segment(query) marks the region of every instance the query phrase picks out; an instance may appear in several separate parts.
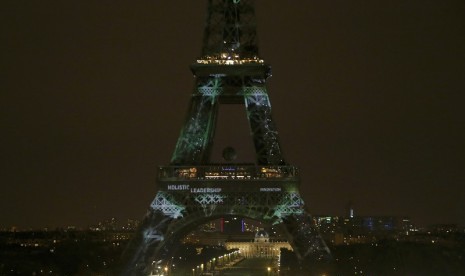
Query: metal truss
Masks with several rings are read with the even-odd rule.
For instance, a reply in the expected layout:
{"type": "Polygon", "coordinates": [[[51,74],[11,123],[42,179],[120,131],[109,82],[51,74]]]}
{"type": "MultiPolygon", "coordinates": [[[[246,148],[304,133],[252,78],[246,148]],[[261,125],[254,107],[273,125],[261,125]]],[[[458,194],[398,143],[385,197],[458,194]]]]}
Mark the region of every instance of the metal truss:
{"type": "Polygon", "coordinates": [[[243,192],[211,193],[192,193],[188,191],[182,191],[172,192],[160,191],[152,203],[140,230],[128,249],[132,258],[124,275],[147,275],[153,264],[166,262],[171,257],[170,250],[187,233],[204,223],[221,217],[234,216],[245,217],[263,222],[267,224],[279,226],[288,234],[289,241],[297,255],[300,259],[313,258],[328,258],[330,254],[328,249],[316,230],[311,217],[304,211],[304,203],[297,191],[256,193],[243,192]]]}
{"type": "Polygon", "coordinates": [[[296,168],[286,165],[280,148],[277,129],[271,115],[271,105],[266,86],[266,80],[271,74],[271,69],[258,56],[254,10],[251,0],[209,0],[207,24],[205,31],[201,58],[191,66],[196,82],[185,121],[172,156],[170,166],[160,168],[157,180],[159,189],[138,231],[125,252],[123,258],[125,265],[122,269],[122,275],[148,275],[152,266],[157,266],[170,259],[172,252],[183,236],[203,223],[222,217],[233,216],[245,217],[281,227],[287,234],[289,242],[300,260],[328,258],[331,254],[317,231],[311,218],[305,210],[304,203],[298,191],[299,182],[296,168]],[[244,104],[256,153],[256,164],[249,166],[236,165],[232,171],[229,163],[227,171],[219,164],[212,166],[209,162],[218,112],[218,104],[244,104]]]}
{"type": "Polygon", "coordinates": [[[192,96],[188,116],[180,135],[171,161],[172,164],[203,164],[208,163],[213,139],[216,120],[218,113],[218,104],[223,98],[227,101],[233,98],[242,98],[242,102],[245,106],[255,147],[257,163],[261,165],[280,165],[285,164],[279,143],[278,133],[271,114],[271,106],[267,92],[264,85],[254,85],[266,80],[257,78],[252,79],[238,76],[233,77],[217,75],[216,76],[198,79],[198,84],[195,92],[192,96]]]}
{"type": "Polygon", "coordinates": [[[223,204],[224,202],[225,195],[217,194],[211,194],[207,193],[205,194],[200,194],[196,196],[195,195],[195,200],[202,208],[204,212],[205,217],[209,217],[213,214],[216,209],[216,207],[223,204]]]}
{"type": "Polygon", "coordinates": [[[183,216],[182,212],[184,211],[185,207],[184,207],[175,201],[173,194],[161,191],[159,192],[158,192],[154,200],[150,206],[154,211],[159,211],[164,214],[164,215],[175,219],[179,218],[183,216]]]}
{"type": "Polygon", "coordinates": [[[187,119],[179,137],[176,147],[171,160],[171,164],[202,164],[208,162],[209,154],[214,133],[214,127],[216,122],[218,107],[217,97],[221,92],[220,77],[209,78],[206,83],[200,83],[191,98],[190,106],[187,119]]]}
{"type": "Polygon", "coordinates": [[[279,165],[285,163],[283,159],[278,140],[278,133],[271,115],[271,105],[265,88],[257,86],[248,86],[250,87],[245,87],[243,92],[249,121],[253,136],[254,143],[256,151],[257,159],[258,164],[279,165]]]}
{"type": "Polygon", "coordinates": [[[265,85],[266,79],[271,75],[269,66],[259,63],[254,10],[251,0],[209,0],[207,26],[205,30],[204,43],[202,53],[206,63],[205,67],[198,63],[192,67],[196,80],[196,86],[191,98],[189,111],[171,160],[171,164],[208,164],[213,139],[219,103],[240,103],[245,105],[256,151],[257,164],[266,165],[285,164],[278,141],[278,133],[271,115],[271,106],[265,85]],[[225,64],[234,66],[225,72],[225,64]],[[224,63],[217,62],[224,59],[224,63]],[[213,63],[208,64],[213,59],[213,63]]]}
{"type": "Polygon", "coordinates": [[[293,215],[300,215],[304,213],[304,202],[301,198],[299,194],[295,192],[290,192],[292,193],[288,193],[284,194],[280,201],[275,207],[273,216],[279,218],[280,218],[279,222],[283,222],[283,219],[293,215]]]}
{"type": "Polygon", "coordinates": [[[204,33],[202,56],[214,56],[223,53],[233,54],[240,53],[242,58],[251,58],[258,55],[258,51],[255,19],[254,8],[251,0],[208,0],[208,11],[207,24],[204,33]]]}

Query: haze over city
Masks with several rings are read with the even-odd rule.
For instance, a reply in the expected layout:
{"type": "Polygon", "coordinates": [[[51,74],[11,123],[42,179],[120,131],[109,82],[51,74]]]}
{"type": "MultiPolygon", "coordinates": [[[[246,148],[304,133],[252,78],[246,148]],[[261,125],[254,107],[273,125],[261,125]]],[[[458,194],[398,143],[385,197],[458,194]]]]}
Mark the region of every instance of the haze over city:
{"type": "MultiPolygon", "coordinates": [[[[417,224],[448,223],[465,224],[465,144],[464,112],[465,70],[465,2],[452,0],[440,1],[329,2],[257,0],[257,12],[260,55],[274,69],[268,85],[272,107],[286,161],[301,168],[301,194],[312,214],[345,215],[347,202],[352,201],[356,215],[380,215],[409,216],[417,224]]],[[[81,1],[77,3],[7,2],[0,12],[2,43],[0,47],[2,76],[0,97],[1,159],[0,227],[54,227],[66,225],[89,225],[108,217],[141,218],[156,193],[156,166],[168,164],[185,117],[194,80],[188,67],[200,54],[207,1],[143,1],[135,3],[81,1]]],[[[246,122],[233,116],[220,117],[219,122],[236,121],[219,125],[218,143],[238,147],[249,144],[246,122]]],[[[253,153],[237,151],[241,161],[253,158],[253,153]]]]}

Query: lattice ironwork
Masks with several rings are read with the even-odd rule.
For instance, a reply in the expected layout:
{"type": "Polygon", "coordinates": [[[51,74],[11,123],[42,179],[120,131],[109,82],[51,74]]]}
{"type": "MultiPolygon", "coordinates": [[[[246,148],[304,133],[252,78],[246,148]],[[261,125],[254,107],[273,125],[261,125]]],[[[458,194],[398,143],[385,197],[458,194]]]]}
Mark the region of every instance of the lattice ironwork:
{"type": "Polygon", "coordinates": [[[157,181],[159,190],[139,230],[124,254],[125,266],[121,275],[147,275],[153,265],[157,266],[171,258],[170,250],[176,246],[183,236],[200,225],[217,218],[229,216],[245,217],[281,227],[287,234],[289,241],[300,260],[326,258],[330,256],[329,250],[319,235],[311,218],[305,210],[304,202],[299,193],[299,179],[297,169],[285,163],[279,143],[278,133],[271,115],[271,105],[266,86],[266,80],[271,74],[271,69],[258,56],[254,10],[251,0],[208,0],[208,15],[201,58],[190,67],[196,78],[194,90],[191,98],[186,120],[179,137],[169,166],[159,168],[157,181]],[[247,115],[251,134],[255,147],[256,159],[254,165],[209,164],[210,154],[212,146],[219,104],[242,104],[247,115]]]}
{"type": "Polygon", "coordinates": [[[285,163],[283,159],[278,139],[278,133],[271,116],[271,106],[265,87],[252,86],[250,87],[244,87],[243,92],[248,117],[252,133],[253,133],[253,138],[256,151],[257,160],[259,164],[269,164],[276,165],[285,163]]]}
{"type": "Polygon", "coordinates": [[[203,57],[210,56],[221,56],[224,52],[231,55],[240,53],[242,58],[252,58],[258,56],[257,38],[255,17],[253,4],[251,0],[231,1],[233,0],[209,0],[208,5],[208,11],[207,24],[205,29],[202,53],[203,57]]]}
{"type": "Polygon", "coordinates": [[[173,218],[179,218],[183,216],[182,212],[184,211],[185,207],[184,207],[175,201],[174,198],[173,194],[161,191],[159,191],[156,196],[154,200],[150,206],[154,211],[160,211],[166,216],[173,218]]]}
{"type": "Polygon", "coordinates": [[[217,98],[221,91],[220,80],[218,77],[213,77],[206,83],[198,86],[197,92],[192,96],[187,120],[179,138],[171,161],[174,164],[200,164],[208,162],[209,154],[214,133],[213,131],[216,120],[218,107],[217,98]]]}
{"type": "Polygon", "coordinates": [[[328,259],[330,255],[329,250],[319,235],[310,216],[306,212],[304,203],[297,189],[298,181],[294,176],[264,180],[265,176],[249,182],[235,178],[226,181],[219,179],[205,179],[201,181],[197,178],[181,178],[174,181],[170,174],[158,179],[162,189],[158,192],[142,224],[141,229],[129,248],[131,259],[130,268],[124,275],[144,275],[151,269],[153,264],[163,263],[170,259],[170,248],[175,247],[177,242],[186,234],[200,225],[212,220],[222,217],[234,216],[250,218],[271,225],[275,225],[283,229],[287,234],[288,240],[299,259],[328,259]],[[233,189],[227,189],[226,186],[233,186],[233,189]]]}

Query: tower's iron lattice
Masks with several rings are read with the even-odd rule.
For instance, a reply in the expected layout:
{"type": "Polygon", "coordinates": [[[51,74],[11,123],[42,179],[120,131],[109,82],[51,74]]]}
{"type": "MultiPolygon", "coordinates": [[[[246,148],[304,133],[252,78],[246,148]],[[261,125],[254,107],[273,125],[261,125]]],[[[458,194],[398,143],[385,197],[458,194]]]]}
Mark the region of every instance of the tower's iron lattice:
{"type": "Polygon", "coordinates": [[[123,256],[125,263],[122,275],[148,275],[153,265],[159,265],[171,257],[172,251],[183,236],[200,225],[217,218],[229,216],[246,217],[281,227],[288,237],[289,242],[300,260],[324,258],[329,257],[329,250],[316,231],[310,215],[306,213],[298,188],[299,176],[296,168],[287,164],[284,160],[278,140],[278,134],[271,115],[271,107],[265,83],[267,78],[271,75],[271,69],[258,55],[255,18],[252,0],[209,0],[207,22],[204,35],[202,55],[191,67],[196,80],[185,123],[182,129],[169,166],[159,168],[157,181],[159,189],[138,232],[123,256]],[[244,104],[256,153],[256,160],[254,165],[228,164],[211,164],[210,158],[219,104],[244,104]]]}

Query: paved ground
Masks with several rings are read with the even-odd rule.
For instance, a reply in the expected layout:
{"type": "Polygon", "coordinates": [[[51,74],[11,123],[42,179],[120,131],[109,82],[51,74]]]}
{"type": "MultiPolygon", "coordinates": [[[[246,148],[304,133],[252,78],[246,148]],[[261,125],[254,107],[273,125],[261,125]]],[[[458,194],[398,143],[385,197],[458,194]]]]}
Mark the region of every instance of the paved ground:
{"type": "Polygon", "coordinates": [[[226,271],[221,275],[230,276],[260,276],[277,275],[272,272],[276,270],[276,264],[273,260],[269,259],[257,258],[251,259],[245,259],[232,268],[226,271]],[[272,268],[270,272],[268,272],[268,267],[272,268]]]}

